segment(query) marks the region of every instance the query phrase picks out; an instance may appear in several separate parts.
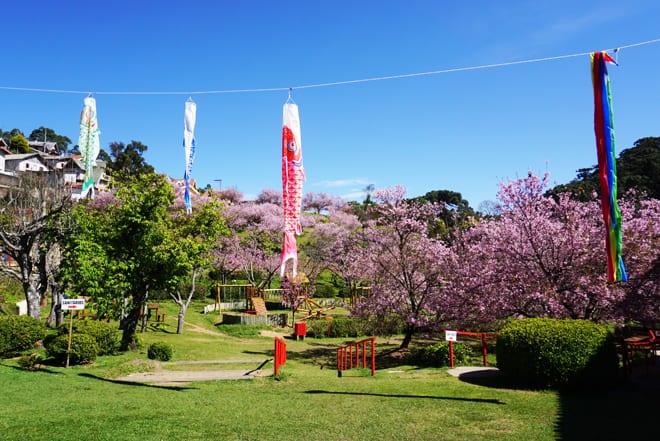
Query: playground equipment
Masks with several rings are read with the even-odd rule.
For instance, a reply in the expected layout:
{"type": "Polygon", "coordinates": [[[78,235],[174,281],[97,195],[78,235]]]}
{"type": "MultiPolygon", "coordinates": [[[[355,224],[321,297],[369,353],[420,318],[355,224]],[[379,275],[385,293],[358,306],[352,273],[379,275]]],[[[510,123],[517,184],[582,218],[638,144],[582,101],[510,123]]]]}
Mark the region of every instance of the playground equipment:
{"type": "Polygon", "coordinates": [[[287,273],[284,278],[284,282],[289,285],[288,291],[290,292],[289,299],[295,299],[292,309],[294,313],[301,311],[304,315],[300,320],[305,321],[309,319],[320,319],[327,315],[328,311],[333,309],[337,306],[331,306],[327,307],[312,299],[309,294],[309,280],[304,273],[297,273],[294,278],[291,273],[287,273]]]}

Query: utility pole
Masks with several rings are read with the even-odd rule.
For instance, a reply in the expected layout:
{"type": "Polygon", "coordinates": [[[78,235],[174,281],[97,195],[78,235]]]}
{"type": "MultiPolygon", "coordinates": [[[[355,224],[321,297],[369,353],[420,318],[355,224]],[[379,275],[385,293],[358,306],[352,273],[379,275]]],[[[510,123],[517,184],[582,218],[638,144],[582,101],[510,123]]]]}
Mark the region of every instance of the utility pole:
{"type": "Polygon", "coordinates": [[[219,184],[218,189],[221,190],[222,188],[222,179],[214,179],[214,181],[219,182],[219,184]]]}

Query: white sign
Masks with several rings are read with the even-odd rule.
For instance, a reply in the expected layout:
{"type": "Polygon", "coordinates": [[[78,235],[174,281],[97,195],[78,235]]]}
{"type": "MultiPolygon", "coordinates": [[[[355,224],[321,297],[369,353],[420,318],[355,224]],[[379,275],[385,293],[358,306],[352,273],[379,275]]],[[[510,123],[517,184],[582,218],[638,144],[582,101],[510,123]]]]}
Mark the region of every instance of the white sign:
{"type": "Polygon", "coordinates": [[[457,331],[452,331],[446,330],[445,333],[445,340],[454,342],[457,341],[457,331]]]}
{"type": "Polygon", "coordinates": [[[61,306],[62,310],[84,310],[85,308],[85,300],[83,299],[62,299],[62,301],[61,306]]]}

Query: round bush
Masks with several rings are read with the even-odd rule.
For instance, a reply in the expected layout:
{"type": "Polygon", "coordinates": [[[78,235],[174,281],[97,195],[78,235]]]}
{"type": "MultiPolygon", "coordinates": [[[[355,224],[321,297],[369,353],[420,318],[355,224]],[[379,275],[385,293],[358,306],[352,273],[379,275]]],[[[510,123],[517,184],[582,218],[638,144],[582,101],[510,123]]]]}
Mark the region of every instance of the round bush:
{"type": "Polygon", "coordinates": [[[0,316],[0,356],[5,357],[10,357],[18,354],[33,347],[36,342],[44,338],[46,334],[46,327],[41,321],[29,316],[5,315],[7,316],[0,316]]]}
{"type": "MultiPolygon", "coordinates": [[[[430,366],[437,367],[450,366],[450,358],[449,343],[444,341],[415,350],[409,354],[409,359],[410,363],[421,366],[430,366]]],[[[454,359],[455,365],[462,365],[469,364],[472,353],[471,347],[465,344],[459,343],[454,343],[453,346],[454,359]]]]}
{"type": "Polygon", "coordinates": [[[496,349],[498,368],[513,381],[520,385],[534,387],[569,388],[600,384],[614,380],[617,374],[618,360],[614,338],[605,327],[585,320],[525,319],[509,321],[498,334],[496,349]]]}
{"type": "Polygon", "coordinates": [[[169,361],[173,354],[173,346],[165,342],[156,342],[151,344],[148,348],[148,358],[154,360],[165,361],[169,361]]]}
{"type": "MultiPolygon", "coordinates": [[[[93,336],[85,334],[79,334],[75,333],[71,335],[71,349],[69,355],[69,361],[71,365],[89,363],[95,360],[98,352],[98,347],[96,341],[93,336]]],[[[48,356],[53,358],[56,363],[64,365],[67,358],[68,334],[63,334],[44,339],[44,344],[48,356]]]]}
{"type": "MultiPolygon", "coordinates": [[[[83,320],[81,321],[74,321],[73,326],[73,332],[79,334],[84,334],[92,336],[97,343],[98,355],[115,355],[120,349],[122,333],[116,326],[105,322],[93,320],[83,320]]],[[[64,327],[60,329],[60,333],[65,332],[68,334],[68,329],[64,327]]]]}

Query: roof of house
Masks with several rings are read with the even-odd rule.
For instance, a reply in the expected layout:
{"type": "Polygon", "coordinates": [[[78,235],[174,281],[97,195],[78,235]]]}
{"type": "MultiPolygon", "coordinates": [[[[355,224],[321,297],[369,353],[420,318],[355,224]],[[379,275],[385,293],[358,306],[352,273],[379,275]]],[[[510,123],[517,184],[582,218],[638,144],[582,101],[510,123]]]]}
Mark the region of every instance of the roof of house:
{"type": "Polygon", "coordinates": [[[57,143],[53,142],[43,141],[28,141],[29,147],[35,150],[46,153],[59,153],[59,149],[57,143]]]}

